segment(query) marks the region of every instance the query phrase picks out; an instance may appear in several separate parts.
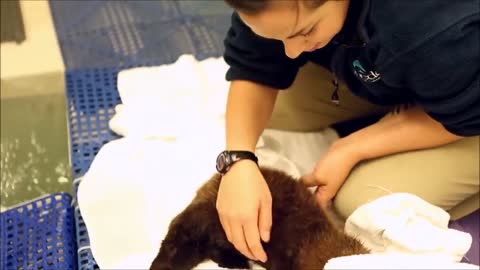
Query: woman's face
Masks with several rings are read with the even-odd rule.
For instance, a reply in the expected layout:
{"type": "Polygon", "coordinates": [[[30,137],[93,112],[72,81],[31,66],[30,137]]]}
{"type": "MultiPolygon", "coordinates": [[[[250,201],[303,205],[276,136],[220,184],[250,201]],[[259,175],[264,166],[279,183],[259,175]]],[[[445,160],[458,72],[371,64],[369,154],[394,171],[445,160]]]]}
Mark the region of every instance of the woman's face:
{"type": "Polygon", "coordinates": [[[347,15],[349,0],[328,0],[318,7],[313,8],[304,3],[304,0],[273,0],[269,5],[266,11],[255,15],[239,14],[242,20],[258,35],[267,38],[281,40],[285,48],[285,54],[292,59],[297,57],[303,52],[309,52],[323,47],[328,44],[333,37],[340,31],[347,15]]]}

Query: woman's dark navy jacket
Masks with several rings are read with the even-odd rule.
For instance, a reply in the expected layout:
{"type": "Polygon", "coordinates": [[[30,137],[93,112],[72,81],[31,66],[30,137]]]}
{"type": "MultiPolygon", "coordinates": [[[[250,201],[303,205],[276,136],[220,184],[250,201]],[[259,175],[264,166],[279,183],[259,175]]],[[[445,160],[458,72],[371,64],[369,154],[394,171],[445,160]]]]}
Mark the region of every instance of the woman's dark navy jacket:
{"type": "MultiPolygon", "coordinates": [[[[225,48],[224,59],[229,65],[226,80],[248,80],[279,89],[286,89],[291,85],[300,67],[309,61],[319,64],[333,72],[340,80],[344,81],[355,94],[379,105],[390,105],[406,103],[414,103],[423,107],[430,116],[444,125],[450,132],[462,136],[480,135],[480,0],[351,0],[347,18],[342,29],[326,47],[312,52],[305,52],[295,59],[288,58],[285,54],[282,41],[263,38],[255,34],[244,24],[236,13],[232,15],[231,26],[225,39],[225,48]]],[[[329,91],[332,89],[318,89],[318,91],[329,91]]]]}

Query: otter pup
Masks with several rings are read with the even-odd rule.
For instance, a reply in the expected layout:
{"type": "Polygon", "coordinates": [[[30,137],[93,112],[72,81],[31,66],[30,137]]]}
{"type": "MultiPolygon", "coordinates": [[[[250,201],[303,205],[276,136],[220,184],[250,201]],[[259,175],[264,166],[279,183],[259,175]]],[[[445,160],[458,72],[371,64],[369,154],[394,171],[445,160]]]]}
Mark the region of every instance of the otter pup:
{"type": "MultiPolygon", "coordinates": [[[[261,171],[267,183],[272,195],[272,225],[269,243],[262,243],[268,258],[267,263],[255,262],[269,270],[286,269],[294,270],[322,269],[328,260],[335,257],[369,253],[361,243],[338,230],[328,219],[325,212],[319,207],[312,193],[299,181],[281,171],[261,166],[261,171]]],[[[161,245],[160,251],[151,265],[151,270],[188,270],[209,259],[225,268],[250,269],[249,259],[242,255],[228,240],[221,225],[216,208],[217,194],[221,178],[220,174],[216,174],[200,188],[191,203],[178,215],[170,223],[168,232],[161,245]]]]}

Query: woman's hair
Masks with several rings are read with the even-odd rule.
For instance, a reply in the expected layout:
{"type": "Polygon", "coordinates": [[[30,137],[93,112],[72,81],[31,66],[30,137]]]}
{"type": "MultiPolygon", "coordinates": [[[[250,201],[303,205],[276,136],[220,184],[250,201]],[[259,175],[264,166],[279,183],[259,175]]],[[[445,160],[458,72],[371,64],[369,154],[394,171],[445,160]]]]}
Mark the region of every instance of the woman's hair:
{"type": "MultiPolygon", "coordinates": [[[[224,0],[229,6],[238,11],[243,13],[248,14],[254,15],[266,10],[269,4],[274,1],[279,1],[277,0],[224,0]]],[[[298,0],[305,4],[308,8],[314,8],[318,7],[328,0],[298,0]]],[[[284,0],[287,1],[294,1],[292,0],[284,0]]]]}

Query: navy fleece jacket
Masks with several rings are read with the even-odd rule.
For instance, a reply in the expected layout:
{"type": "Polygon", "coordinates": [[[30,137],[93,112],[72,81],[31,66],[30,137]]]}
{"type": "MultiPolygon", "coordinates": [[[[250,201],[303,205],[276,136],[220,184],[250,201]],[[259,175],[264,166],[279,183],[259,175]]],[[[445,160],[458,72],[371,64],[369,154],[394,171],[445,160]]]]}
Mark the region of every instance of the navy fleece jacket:
{"type": "Polygon", "coordinates": [[[305,52],[295,59],[288,58],[285,54],[282,41],[263,38],[253,33],[249,27],[244,24],[235,12],[232,16],[232,24],[225,39],[225,49],[224,58],[230,67],[226,75],[227,80],[247,80],[269,86],[276,89],[287,89],[292,83],[300,67],[309,61],[322,65],[347,84],[353,93],[378,105],[392,105],[406,103],[414,103],[420,106],[433,118],[444,125],[447,130],[459,136],[471,136],[480,134],[480,6],[478,0],[418,0],[414,1],[396,0],[352,0],[343,28],[326,47],[312,52],[305,52]]]}

